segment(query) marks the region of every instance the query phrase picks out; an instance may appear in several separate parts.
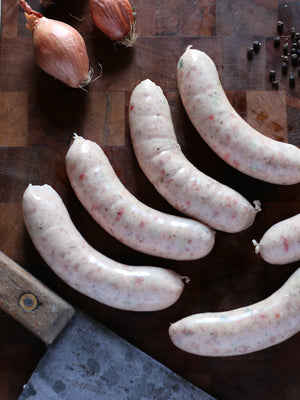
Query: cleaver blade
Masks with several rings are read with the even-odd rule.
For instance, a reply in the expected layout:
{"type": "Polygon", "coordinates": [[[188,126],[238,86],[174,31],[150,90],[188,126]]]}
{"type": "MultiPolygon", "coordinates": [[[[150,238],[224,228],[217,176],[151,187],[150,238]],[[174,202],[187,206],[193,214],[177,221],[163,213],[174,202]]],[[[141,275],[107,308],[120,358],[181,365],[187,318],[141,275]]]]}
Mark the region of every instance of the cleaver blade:
{"type": "Polygon", "coordinates": [[[188,400],[212,400],[212,397],[174,373],[158,362],[83,313],[76,310],[75,316],[53,344],[49,346],[47,352],[38,365],[34,373],[26,385],[19,400],[31,399],[36,400],[113,400],[144,400],[148,399],[159,400],[175,399],[188,400]]]}
{"type": "Polygon", "coordinates": [[[24,386],[23,390],[18,400],[178,400],[214,400],[215,398],[198,388],[105,327],[82,311],[75,309],[20,266],[0,251],[0,308],[9,314],[41,339],[47,345],[47,349],[29,380],[24,386]]]}

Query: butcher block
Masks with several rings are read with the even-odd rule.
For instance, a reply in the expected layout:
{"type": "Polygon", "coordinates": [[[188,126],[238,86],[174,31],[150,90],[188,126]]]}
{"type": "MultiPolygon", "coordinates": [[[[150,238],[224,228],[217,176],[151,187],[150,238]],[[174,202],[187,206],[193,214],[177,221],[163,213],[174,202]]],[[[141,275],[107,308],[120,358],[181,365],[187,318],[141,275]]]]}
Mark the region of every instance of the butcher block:
{"type": "MultiPolygon", "coordinates": [[[[284,43],[292,44],[291,28],[300,33],[300,1],[266,0],[172,0],[160,1],[132,0],[131,5],[135,7],[137,39],[133,47],[127,48],[113,42],[94,26],[86,1],[59,0],[45,9],[37,0],[28,4],[47,17],[68,23],[80,32],[85,41],[94,79],[85,89],[72,89],[43,72],[36,63],[33,52],[31,32],[27,31],[24,13],[15,0],[4,0],[1,7],[0,102],[0,250],[10,257],[71,304],[79,308],[146,353],[192,383],[221,400],[272,399],[298,400],[300,395],[300,334],[276,345],[247,355],[224,357],[207,357],[190,354],[176,348],[167,334],[171,323],[192,314],[203,312],[225,311],[255,303],[269,296],[283,285],[300,264],[270,265],[254,252],[253,239],[260,240],[266,230],[278,222],[300,212],[299,184],[284,186],[267,183],[245,175],[225,163],[204,142],[191,123],[182,104],[177,85],[176,72],[178,59],[189,45],[206,52],[216,64],[224,90],[234,108],[252,126],[265,135],[280,141],[300,146],[300,87],[299,66],[290,65],[286,74],[281,70],[284,43]],[[161,197],[142,171],[135,157],[131,141],[128,116],[130,95],[137,84],[148,78],[161,87],[169,103],[178,141],[185,156],[201,171],[242,194],[248,201],[261,200],[261,209],[251,227],[239,233],[216,232],[215,246],[207,256],[193,261],[179,261],[147,255],[129,248],[110,235],[95,222],[77,199],[66,174],[65,157],[74,133],[96,142],[102,147],[120,180],[133,195],[147,205],[169,214],[183,216],[161,197]],[[22,196],[29,183],[51,185],[61,196],[77,229],[91,245],[106,256],[127,265],[150,265],[168,268],[190,279],[178,301],[169,308],[154,312],[139,312],[119,310],[100,303],[79,293],[53,273],[34,247],[25,227],[22,214],[22,196]],[[249,57],[249,49],[256,40],[260,48],[249,57]],[[276,83],[270,81],[270,69],[276,70],[276,83]],[[290,75],[295,76],[295,87],[290,82],[290,75]],[[278,20],[284,23],[278,34],[278,20]],[[279,35],[279,48],[274,40],[279,35]]],[[[7,314],[0,312],[0,400],[16,400],[45,351],[45,345],[7,314]]]]}

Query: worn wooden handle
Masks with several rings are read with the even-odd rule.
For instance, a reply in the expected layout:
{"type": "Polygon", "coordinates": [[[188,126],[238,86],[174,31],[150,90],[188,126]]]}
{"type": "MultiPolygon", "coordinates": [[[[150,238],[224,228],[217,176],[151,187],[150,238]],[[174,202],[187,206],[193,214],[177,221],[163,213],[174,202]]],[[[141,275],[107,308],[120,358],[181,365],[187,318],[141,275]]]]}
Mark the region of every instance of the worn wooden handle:
{"type": "Polygon", "coordinates": [[[74,314],[74,310],[72,306],[50,290],[37,279],[0,251],[0,308],[10,315],[47,344],[52,343],[74,314]]]}

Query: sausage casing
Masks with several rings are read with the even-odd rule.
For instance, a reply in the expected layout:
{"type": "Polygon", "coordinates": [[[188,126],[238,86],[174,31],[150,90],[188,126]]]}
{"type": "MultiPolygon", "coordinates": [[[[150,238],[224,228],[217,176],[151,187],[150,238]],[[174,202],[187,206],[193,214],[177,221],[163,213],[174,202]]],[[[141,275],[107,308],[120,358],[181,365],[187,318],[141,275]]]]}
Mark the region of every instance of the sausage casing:
{"type": "Polygon", "coordinates": [[[281,265],[295,262],[300,260],[300,214],[297,215],[276,223],[265,232],[259,243],[254,240],[253,241],[256,253],[260,253],[261,257],[267,262],[273,264],[281,265]]]}
{"type": "Polygon", "coordinates": [[[67,173],[74,191],[83,205],[95,220],[109,233],[123,243],[134,249],[151,255],[178,260],[187,260],[196,259],[206,256],[211,250],[214,244],[215,232],[202,223],[186,218],[170,215],[159,211],[145,205],[130,193],[121,182],[115,173],[108,159],[99,145],[76,135],[66,155],[66,163],[67,173]]]}
{"type": "Polygon", "coordinates": [[[129,109],[130,132],[134,149],[138,162],[145,174],[162,196],[175,208],[188,216],[196,219],[217,230],[228,232],[239,232],[252,225],[257,211],[244,197],[234,190],[218,182],[200,171],[184,156],[177,141],[169,106],[161,88],[147,78],[136,86],[131,95],[129,109]]]}
{"type": "Polygon", "coordinates": [[[158,267],[138,266],[130,266],[119,263],[105,256],[90,246],[76,229],[61,198],[50,185],[29,185],[24,194],[22,205],[25,224],[35,246],[44,260],[58,276],[74,289],[106,305],[120,309],[135,311],[154,311],[166,308],[175,303],[180,296],[184,287],[183,279],[173,271],[158,267]]]}
{"type": "Polygon", "coordinates": [[[189,46],[179,60],[177,68],[177,78],[179,90],[183,104],[192,123],[206,143],[226,162],[238,170],[250,176],[270,183],[281,184],[294,184],[300,182],[300,149],[293,145],[277,141],[263,135],[249,125],[234,109],[230,103],[221,85],[216,67],[211,58],[206,54],[189,46]]]}
{"type": "Polygon", "coordinates": [[[191,315],[180,320],[171,325],[169,329],[169,334],[172,341],[177,347],[187,352],[204,356],[230,356],[250,353],[270,347],[283,341],[289,338],[300,331],[300,267],[293,274],[280,289],[275,292],[269,297],[255,304],[230,311],[210,313],[203,313],[191,315]]]}

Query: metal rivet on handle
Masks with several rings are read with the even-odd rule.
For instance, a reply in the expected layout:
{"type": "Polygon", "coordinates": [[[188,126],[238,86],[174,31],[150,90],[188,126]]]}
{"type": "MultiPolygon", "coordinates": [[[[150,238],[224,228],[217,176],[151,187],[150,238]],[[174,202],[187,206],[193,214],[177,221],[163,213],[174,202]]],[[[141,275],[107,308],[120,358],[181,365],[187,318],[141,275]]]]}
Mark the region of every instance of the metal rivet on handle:
{"type": "Polygon", "coordinates": [[[25,293],[21,295],[18,302],[20,307],[25,311],[32,311],[36,309],[38,305],[38,301],[37,297],[34,294],[30,293],[25,293]]]}

